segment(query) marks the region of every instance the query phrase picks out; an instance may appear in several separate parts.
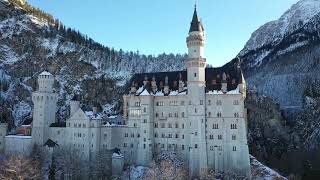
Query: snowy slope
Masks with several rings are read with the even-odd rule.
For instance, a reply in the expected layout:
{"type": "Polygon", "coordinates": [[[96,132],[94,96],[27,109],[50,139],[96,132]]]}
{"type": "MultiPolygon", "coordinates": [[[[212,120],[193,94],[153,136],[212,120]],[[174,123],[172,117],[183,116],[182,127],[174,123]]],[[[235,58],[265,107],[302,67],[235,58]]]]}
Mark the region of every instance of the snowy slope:
{"type": "Polygon", "coordinates": [[[118,104],[124,86],[133,73],[157,71],[171,71],[184,69],[184,60],[187,55],[161,54],[156,56],[139,54],[139,52],[116,50],[97,43],[79,32],[66,27],[62,23],[55,21],[51,15],[38,11],[34,12],[30,11],[30,6],[23,4],[17,0],[0,0],[0,72],[7,78],[1,83],[6,85],[0,88],[0,101],[1,105],[0,112],[3,121],[9,122],[10,127],[19,126],[26,120],[30,123],[31,114],[33,106],[30,98],[32,91],[36,90],[36,79],[38,74],[46,69],[56,77],[57,81],[54,86],[55,91],[59,93],[59,97],[57,117],[64,119],[68,113],[67,104],[69,99],[76,93],[80,93],[86,103],[92,105],[94,100],[98,98],[100,105],[111,104],[118,104]]]}
{"type": "MultiPolygon", "coordinates": [[[[250,155],[251,170],[252,180],[271,180],[275,179],[282,180],[286,180],[288,179],[284,177],[279,174],[279,173],[264,165],[260,162],[254,157],[250,155]]],[[[146,172],[152,170],[148,167],[138,166],[129,166],[131,167],[126,167],[121,178],[121,179],[128,180],[130,179],[133,180],[147,179],[146,176],[146,172]]],[[[161,161],[158,160],[162,160],[170,162],[175,167],[180,167],[184,164],[176,157],[175,153],[171,152],[162,152],[157,158],[156,163],[157,161],[157,164],[161,161]]],[[[161,179],[161,175],[159,175],[158,179],[161,179]]],[[[218,176],[217,180],[218,179],[222,178],[219,174],[220,178],[218,176]]],[[[156,167],[157,169],[159,165],[158,165],[156,167]]],[[[156,169],[153,169],[154,170],[156,171],[156,169]]]]}
{"type": "Polygon", "coordinates": [[[240,57],[244,55],[249,51],[255,50],[260,48],[269,44],[277,44],[287,35],[302,27],[312,19],[316,15],[320,12],[320,0],[300,0],[295,4],[277,20],[269,22],[262,26],[252,34],[250,40],[246,44],[244,48],[240,53],[240,57]]]}

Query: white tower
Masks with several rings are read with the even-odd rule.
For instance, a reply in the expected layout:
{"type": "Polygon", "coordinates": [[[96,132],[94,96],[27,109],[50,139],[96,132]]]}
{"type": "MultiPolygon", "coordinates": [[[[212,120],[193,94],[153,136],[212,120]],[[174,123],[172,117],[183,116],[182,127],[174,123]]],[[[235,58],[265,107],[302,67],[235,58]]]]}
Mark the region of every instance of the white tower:
{"type": "Polygon", "coordinates": [[[43,71],[38,77],[38,90],[32,93],[32,100],[34,104],[33,120],[32,125],[32,137],[34,144],[38,145],[43,146],[44,144],[47,140],[49,136],[49,130],[48,130],[50,125],[55,122],[55,118],[57,98],[57,94],[53,93],[53,89],[54,77],[53,75],[46,71],[43,71]]]}
{"type": "Polygon", "coordinates": [[[192,177],[199,176],[201,171],[207,168],[207,155],[205,127],[205,74],[206,60],[204,57],[204,40],[205,36],[204,29],[202,24],[198,19],[196,7],[195,7],[193,16],[188,36],[186,40],[188,49],[188,58],[186,62],[188,82],[188,109],[189,133],[190,145],[189,170],[192,177]]]}

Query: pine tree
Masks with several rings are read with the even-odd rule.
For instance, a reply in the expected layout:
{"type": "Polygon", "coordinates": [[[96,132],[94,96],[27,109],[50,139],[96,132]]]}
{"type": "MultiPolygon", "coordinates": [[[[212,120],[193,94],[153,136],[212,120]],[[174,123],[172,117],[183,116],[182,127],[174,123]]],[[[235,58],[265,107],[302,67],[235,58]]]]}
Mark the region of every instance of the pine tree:
{"type": "Polygon", "coordinates": [[[52,157],[52,161],[50,166],[49,169],[48,179],[51,180],[55,180],[56,168],[55,164],[54,157],[52,157]]]}

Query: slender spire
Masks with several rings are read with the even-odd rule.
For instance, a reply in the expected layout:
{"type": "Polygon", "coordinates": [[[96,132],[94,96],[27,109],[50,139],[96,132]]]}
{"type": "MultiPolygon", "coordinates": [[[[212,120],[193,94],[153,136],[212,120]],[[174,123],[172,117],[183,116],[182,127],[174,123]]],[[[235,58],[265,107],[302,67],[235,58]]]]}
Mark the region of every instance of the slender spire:
{"type": "Polygon", "coordinates": [[[198,31],[203,31],[203,27],[202,24],[199,19],[197,13],[197,8],[195,3],[193,17],[191,22],[191,26],[190,27],[189,32],[198,31]]]}

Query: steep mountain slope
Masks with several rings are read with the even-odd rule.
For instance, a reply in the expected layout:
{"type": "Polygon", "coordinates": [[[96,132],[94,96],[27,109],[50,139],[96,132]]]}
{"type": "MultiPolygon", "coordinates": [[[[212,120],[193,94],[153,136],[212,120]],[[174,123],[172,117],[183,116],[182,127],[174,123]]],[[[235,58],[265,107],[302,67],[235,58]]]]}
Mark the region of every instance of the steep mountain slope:
{"type": "Polygon", "coordinates": [[[320,169],[319,159],[320,145],[320,128],[319,119],[320,115],[319,111],[320,107],[320,75],[319,71],[320,67],[320,0],[301,0],[295,4],[277,20],[267,23],[254,32],[242,51],[237,55],[239,56],[225,66],[232,66],[240,60],[242,69],[245,73],[245,77],[250,89],[254,89],[259,96],[254,98],[251,97],[247,98],[250,152],[259,160],[274,168],[279,170],[283,173],[298,173],[304,178],[320,169]]]}
{"type": "Polygon", "coordinates": [[[157,56],[152,56],[140,55],[139,52],[131,52],[117,51],[111,48],[105,47],[100,44],[96,43],[91,39],[72,29],[64,27],[62,23],[54,19],[53,17],[18,0],[0,0],[0,77],[1,83],[0,100],[1,106],[0,110],[1,116],[1,121],[9,122],[11,126],[17,126],[23,123],[27,119],[31,118],[32,103],[30,98],[31,92],[36,89],[36,78],[39,73],[46,69],[56,76],[55,90],[59,93],[59,107],[58,118],[63,119],[67,113],[67,109],[66,102],[76,93],[80,93],[83,101],[90,105],[96,98],[101,105],[113,104],[119,100],[122,89],[122,87],[133,73],[156,71],[165,71],[180,70],[184,68],[184,63],[185,55],[162,54],[157,56]]]}
{"type": "Polygon", "coordinates": [[[320,78],[318,72],[320,59],[319,58],[319,37],[320,33],[319,29],[320,25],[320,0],[302,0],[295,4],[278,20],[267,23],[254,32],[242,51],[240,52],[238,57],[242,60],[242,67],[245,72],[247,81],[251,87],[256,86],[258,91],[270,96],[274,99],[279,102],[282,108],[292,108],[301,109],[303,102],[303,94],[306,88],[307,83],[320,78]]]}

